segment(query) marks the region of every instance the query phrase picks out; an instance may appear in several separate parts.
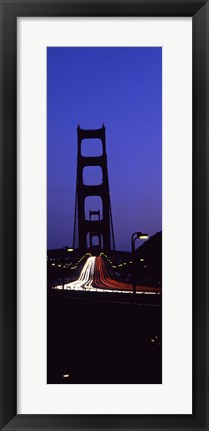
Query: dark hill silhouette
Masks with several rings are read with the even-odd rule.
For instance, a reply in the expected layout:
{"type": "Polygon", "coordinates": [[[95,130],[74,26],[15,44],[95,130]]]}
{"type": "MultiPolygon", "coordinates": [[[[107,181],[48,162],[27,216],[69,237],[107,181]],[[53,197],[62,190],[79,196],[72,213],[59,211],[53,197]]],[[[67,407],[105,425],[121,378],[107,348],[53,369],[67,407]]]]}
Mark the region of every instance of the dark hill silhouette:
{"type": "Polygon", "coordinates": [[[153,282],[162,285],[162,230],[151,237],[140,246],[136,251],[137,259],[144,259],[144,263],[146,275],[148,279],[153,281],[153,282]]]}

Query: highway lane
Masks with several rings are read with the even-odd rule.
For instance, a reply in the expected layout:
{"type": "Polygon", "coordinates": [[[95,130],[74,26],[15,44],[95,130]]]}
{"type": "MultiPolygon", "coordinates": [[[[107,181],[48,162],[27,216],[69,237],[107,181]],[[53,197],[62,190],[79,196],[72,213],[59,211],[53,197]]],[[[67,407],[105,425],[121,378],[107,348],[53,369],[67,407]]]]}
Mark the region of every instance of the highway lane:
{"type": "MultiPolygon", "coordinates": [[[[128,292],[132,291],[133,288],[131,284],[117,281],[111,278],[108,272],[108,270],[104,260],[101,256],[97,257],[96,256],[95,269],[93,285],[97,287],[103,289],[107,289],[107,291],[112,291],[110,290],[121,292],[128,292]]],[[[162,291],[158,288],[138,285],[137,284],[136,289],[137,293],[157,293],[162,291]]]]}
{"type": "Polygon", "coordinates": [[[78,279],[70,283],[64,285],[64,289],[71,290],[71,289],[76,290],[90,289],[92,286],[93,281],[94,277],[95,261],[96,257],[92,256],[87,259],[87,260],[82,269],[80,275],[78,279]]]}
{"type": "MultiPolygon", "coordinates": [[[[64,284],[64,290],[87,290],[91,291],[114,292],[119,292],[128,293],[132,291],[132,286],[130,283],[126,283],[114,280],[110,276],[104,259],[100,256],[98,257],[93,256],[89,257],[84,265],[78,278],[72,282],[64,284]]],[[[150,294],[157,293],[161,293],[161,289],[157,288],[137,285],[136,290],[137,294],[142,293],[150,294]]],[[[63,285],[59,285],[54,287],[54,289],[63,289],[63,285]]]]}
{"type": "MultiPolygon", "coordinates": [[[[65,284],[64,285],[64,290],[88,290],[92,289],[92,285],[94,276],[95,262],[96,257],[94,256],[90,256],[92,257],[89,257],[84,265],[78,278],[72,282],[65,284]]],[[[63,289],[63,285],[58,285],[52,288],[56,289],[63,289]]]]}

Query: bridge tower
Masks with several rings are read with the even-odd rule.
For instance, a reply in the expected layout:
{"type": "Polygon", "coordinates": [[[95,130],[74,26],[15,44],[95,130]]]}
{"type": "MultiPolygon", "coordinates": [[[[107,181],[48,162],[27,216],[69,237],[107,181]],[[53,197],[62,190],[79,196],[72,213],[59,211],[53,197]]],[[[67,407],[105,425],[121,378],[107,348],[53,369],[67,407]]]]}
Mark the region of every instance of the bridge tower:
{"type": "Polygon", "coordinates": [[[78,142],[77,155],[77,168],[76,191],[73,242],[73,246],[75,249],[76,226],[78,222],[78,245],[80,250],[85,250],[89,247],[92,248],[92,237],[98,237],[98,245],[101,250],[106,250],[115,249],[114,235],[112,217],[109,188],[106,148],[105,131],[104,125],[100,129],[89,130],[81,129],[78,124],[77,133],[78,142]],[[82,156],[82,141],[85,139],[100,139],[102,146],[102,154],[99,156],[82,156]],[[92,167],[97,166],[101,167],[102,173],[102,184],[97,184],[85,185],[83,179],[83,171],[85,167],[92,167]],[[102,204],[102,211],[92,208],[89,212],[89,214],[85,213],[85,199],[90,196],[96,196],[101,198],[102,204]],[[94,215],[98,216],[96,220],[91,217],[94,215]]]}
{"type": "MultiPolygon", "coordinates": [[[[96,237],[98,238],[98,246],[96,246],[97,247],[101,250],[102,246],[102,243],[101,232],[98,234],[97,232],[93,232],[91,231],[89,235],[90,247],[92,249],[96,247],[93,243],[93,238],[96,237]]],[[[89,220],[93,221],[92,217],[94,216],[97,216],[99,221],[100,221],[100,210],[90,210],[89,213],[89,220]]]]}

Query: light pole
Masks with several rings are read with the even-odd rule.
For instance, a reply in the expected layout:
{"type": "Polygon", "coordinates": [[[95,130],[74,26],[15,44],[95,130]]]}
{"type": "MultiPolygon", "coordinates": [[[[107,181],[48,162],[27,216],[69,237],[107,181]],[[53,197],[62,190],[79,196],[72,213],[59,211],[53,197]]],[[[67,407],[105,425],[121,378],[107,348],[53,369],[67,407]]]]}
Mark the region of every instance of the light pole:
{"type": "Polygon", "coordinates": [[[132,276],[133,293],[135,294],[136,292],[136,264],[135,247],[135,241],[138,239],[148,239],[149,237],[147,233],[138,232],[134,232],[131,237],[132,256],[133,267],[132,276]]]}

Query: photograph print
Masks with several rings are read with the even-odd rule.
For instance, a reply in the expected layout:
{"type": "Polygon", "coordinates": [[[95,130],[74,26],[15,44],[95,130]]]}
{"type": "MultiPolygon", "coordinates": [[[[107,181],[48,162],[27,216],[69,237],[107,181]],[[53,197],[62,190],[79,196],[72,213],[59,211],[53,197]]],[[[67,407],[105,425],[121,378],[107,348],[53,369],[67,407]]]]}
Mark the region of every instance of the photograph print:
{"type": "Polygon", "coordinates": [[[47,248],[46,252],[47,266],[47,384],[162,384],[162,47],[47,47],[47,248]]]}

